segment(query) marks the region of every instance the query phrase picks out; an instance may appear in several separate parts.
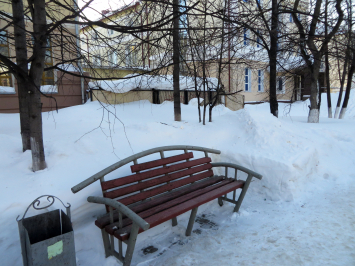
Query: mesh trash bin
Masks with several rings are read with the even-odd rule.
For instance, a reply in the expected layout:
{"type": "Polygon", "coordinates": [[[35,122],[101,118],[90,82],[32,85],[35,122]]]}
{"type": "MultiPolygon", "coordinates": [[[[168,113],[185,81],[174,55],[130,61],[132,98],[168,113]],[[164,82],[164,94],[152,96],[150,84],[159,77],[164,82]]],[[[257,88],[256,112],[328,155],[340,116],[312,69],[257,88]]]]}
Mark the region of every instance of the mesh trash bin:
{"type": "Polygon", "coordinates": [[[21,246],[23,261],[24,266],[75,266],[76,262],[74,240],[74,233],[72,227],[70,213],[70,203],[66,207],[59,198],[49,195],[44,195],[36,199],[29,205],[21,219],[17,220],[18,224],[21,246]],[[55,199],[58,199],[66,209],[66,213],[59,209],[51,211],[30,217],[25,218],[26,213],[31,206],[37,210],[48,208],[54,203],[55,199]],[[44,207],[39,207],[41,197],[46,197],[49,203],[50,204],[44,207]]]}

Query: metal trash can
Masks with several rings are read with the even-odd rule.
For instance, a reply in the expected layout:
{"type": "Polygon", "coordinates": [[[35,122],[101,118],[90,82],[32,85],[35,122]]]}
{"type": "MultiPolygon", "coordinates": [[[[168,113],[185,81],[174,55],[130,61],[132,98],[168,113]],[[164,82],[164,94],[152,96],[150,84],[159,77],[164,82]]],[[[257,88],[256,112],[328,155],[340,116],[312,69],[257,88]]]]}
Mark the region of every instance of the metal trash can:
{"type": "Polygon", "coordinates": [[[49,195],[44,195],[34,200],[28,207],[20,220],[17,219],[19,231],[21,246],[23,261],[23,266],[76,266],[76,262],[74,240],[74,233],[72,228],[70,210],[70,204],[67,206],[57,197],[49,195]],[[27,218],[24,217],[31,206],[37,210],[48,208],[55,202],[55,199],[58,199],[66,209],[66,213],[59,209],[52,211],[27,218]],[[40,204],[40,198],[42,198],[47,197],[49,205],[42,207],[38,207],[40,204]]]}

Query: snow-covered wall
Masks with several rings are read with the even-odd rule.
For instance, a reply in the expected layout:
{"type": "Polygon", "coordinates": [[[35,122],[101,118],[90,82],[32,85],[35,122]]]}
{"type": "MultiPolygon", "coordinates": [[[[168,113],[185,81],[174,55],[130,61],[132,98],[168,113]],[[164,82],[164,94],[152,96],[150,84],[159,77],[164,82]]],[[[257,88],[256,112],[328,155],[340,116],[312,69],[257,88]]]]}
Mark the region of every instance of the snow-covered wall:
{"type": "MultiPolygon", "coordinates": [[[[173,90],[173,76],[171,75],[156,76],[148,75],[136,75],[132,74],[127,76],[123,79],[117,80],[106,80],[89,82],[89,88],[100,88],[104,90],[116,93],[124,93],[138,88],[143,89],[169,90],[173,90]]],[[[180,76],[180,90],[195,90],[195,83],[194,78],[190,77],[180,76]]],[[[207,83],[210,88],[216,88],[218,84],[218,79],[214,78],[207,78],[207,83]]],[[[198,77],[197,81],[199,90],[203,90],[202,83],[203,85],[203,79],[198,77]]]]}

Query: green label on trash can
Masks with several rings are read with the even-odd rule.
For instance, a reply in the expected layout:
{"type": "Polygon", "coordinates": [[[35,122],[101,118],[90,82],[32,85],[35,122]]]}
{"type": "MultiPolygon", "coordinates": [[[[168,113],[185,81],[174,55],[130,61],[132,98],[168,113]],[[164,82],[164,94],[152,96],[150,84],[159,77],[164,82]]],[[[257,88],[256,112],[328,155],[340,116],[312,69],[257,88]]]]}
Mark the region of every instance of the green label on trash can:
{"type": "Polygon", "coordinates": [[[48,254],[48,258],[49,260],[58,255],[62,253],[63,251],[63,242],[62,240],[52,245],[47,247],[48,254]]]}

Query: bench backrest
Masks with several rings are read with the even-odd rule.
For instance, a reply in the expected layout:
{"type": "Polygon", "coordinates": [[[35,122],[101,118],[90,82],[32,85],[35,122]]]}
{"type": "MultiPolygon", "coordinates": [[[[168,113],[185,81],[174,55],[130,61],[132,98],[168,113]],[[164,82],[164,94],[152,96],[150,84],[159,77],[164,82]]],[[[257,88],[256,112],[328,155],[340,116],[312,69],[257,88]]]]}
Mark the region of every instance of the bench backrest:
{"type": "Polygon", "coordinates": [[[126,205],[132,204],[181,187],[200,180],[213,176],[211,161],[211,158],[207,157],[191,160],[193,157],[193,153],[185,151],[185,153],[165,158],[164,157],[164,153],[161,152],[161,159],[138,164],[137,160],[134,161],[134,165],[131,166],[132,175],[127,176],[107,181],[101,181],[101,185],[103,192],[103,196],[108,198],[115,199],[126,205]]]}

